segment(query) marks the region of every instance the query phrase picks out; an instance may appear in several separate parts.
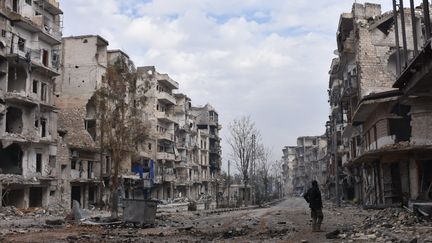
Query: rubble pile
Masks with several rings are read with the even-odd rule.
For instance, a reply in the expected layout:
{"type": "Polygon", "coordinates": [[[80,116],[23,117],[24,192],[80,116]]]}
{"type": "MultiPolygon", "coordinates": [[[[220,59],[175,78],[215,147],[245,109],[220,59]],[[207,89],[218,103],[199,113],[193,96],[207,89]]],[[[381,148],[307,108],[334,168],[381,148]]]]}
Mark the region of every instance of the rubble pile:
{"type": "Polygon", "coordinates": [[[37,218],[49,216],[61,216],[65,214],[66,210],[62,207],[54,207],[47,209],[37,207],[33,208],[29,208],[25,209],[21,208],[17,208],[13,206],[6,206],[0,208],[0,219],[4,220],[8,220],[16,218],[24,218],[22,217],[29,218],[27,217],[33,218],[37,218]]]}
{"type": "Polygon", "coordinates": [[[331,236],[335,238],[343,239],[343,242],[405,242],[409,243],[420,242],[432,242],[432,221],[429,219],[417,216],[414,214],[409,212],[402,208],[388,208],[379,211],[365,218],[365,219],[359,227],[355,227],[351,230],[347,231],[331,232],[334,235],[328,234],[328,238],[331,236]]]}

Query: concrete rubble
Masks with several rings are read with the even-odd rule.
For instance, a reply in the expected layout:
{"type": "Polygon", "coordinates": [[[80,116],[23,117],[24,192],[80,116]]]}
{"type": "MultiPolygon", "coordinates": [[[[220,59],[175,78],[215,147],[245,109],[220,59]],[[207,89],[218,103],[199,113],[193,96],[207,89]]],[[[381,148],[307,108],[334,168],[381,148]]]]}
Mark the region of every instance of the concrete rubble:
{"type": "Polygon", "coordinates": [[[398,208],[388,208],[377,211],[371,211],[370,215],[366,217],[362,222],[350,228],[340,229],[330,232],[326,234],[327,239],[337,239],[341,242],[403,242],[407,243],[422,242],[432,242],[432,222],[431,218],[426,218],[414,215],[414,214],[404,209],[398,208]]]}

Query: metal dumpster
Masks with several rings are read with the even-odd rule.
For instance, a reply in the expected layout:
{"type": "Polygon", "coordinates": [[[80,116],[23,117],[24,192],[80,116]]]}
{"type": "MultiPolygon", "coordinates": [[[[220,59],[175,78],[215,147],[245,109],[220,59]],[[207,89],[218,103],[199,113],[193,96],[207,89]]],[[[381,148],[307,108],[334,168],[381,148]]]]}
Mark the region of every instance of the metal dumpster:
{"type": "Polygon", "coordinates": [[[123,220],[126,222],[145,224],[153,225],[155,222],[156,213],[157,209],[157,201],[152,200],[136,199],[123,199],[123,220]]]}

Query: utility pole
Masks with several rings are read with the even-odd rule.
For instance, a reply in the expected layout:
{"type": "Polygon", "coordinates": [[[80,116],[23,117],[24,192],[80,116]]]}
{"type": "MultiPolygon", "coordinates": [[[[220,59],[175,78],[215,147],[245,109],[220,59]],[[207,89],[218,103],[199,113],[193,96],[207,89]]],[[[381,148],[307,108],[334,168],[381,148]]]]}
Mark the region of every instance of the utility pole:
{"type": "MultiPolygon", "coordinates": [[[[256,197],[255,187],[256,189],[255,182],[255,156],[256,148],[255,150],[256,142],[256,135],[254,134],[252,134],[252,155],[251,172],[251,182],[252,187],[251,188],[251,192],[253,191],[252,203],[255,204],[256,202],[256,197]]],[[[245,190],[247,190],[246,188],[245,190]]]]}
{"type": "Polygon", "coordinates": [[[230,207],[230,188],[231,184],[230,171],[230,160],[228,160],[228,207],[230,207]]]}

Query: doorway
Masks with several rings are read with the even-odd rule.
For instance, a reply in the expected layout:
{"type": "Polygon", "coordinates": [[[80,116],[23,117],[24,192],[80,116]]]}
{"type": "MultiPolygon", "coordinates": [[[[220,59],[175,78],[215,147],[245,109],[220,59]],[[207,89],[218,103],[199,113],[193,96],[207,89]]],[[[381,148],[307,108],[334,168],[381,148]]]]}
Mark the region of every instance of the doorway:
{"type": "Polygon", "coordinates": [[[80,203],[81,208],[82,207],[81,202],[81,186],[72,186],[71,195],[71,207],[73,206],[73,202],[74,200],[80,203]]]}

